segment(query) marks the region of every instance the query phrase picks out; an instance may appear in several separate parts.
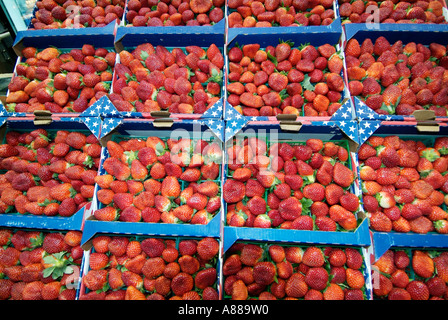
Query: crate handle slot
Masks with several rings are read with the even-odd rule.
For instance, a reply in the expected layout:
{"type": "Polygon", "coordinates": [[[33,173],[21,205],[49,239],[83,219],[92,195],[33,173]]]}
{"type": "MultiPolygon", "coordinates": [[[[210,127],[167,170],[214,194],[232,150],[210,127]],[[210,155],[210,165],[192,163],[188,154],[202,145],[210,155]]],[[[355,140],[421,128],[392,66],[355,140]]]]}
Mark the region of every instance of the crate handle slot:
{"type": "Polygon", "coordinates": [[[301,127],[302,127],[302,123],[298,121],[280,121],[280,126],[282,130],[288,131],[292,131],[296,132],[300,131],[301,127]]]}
{"type": "Polygon", "coordinates": [[[169,128],[173,126],[174,120],[172,119],[168,119],[164,118],[162,119],[154,119],[154,127],[159,128],[169,128]]]}

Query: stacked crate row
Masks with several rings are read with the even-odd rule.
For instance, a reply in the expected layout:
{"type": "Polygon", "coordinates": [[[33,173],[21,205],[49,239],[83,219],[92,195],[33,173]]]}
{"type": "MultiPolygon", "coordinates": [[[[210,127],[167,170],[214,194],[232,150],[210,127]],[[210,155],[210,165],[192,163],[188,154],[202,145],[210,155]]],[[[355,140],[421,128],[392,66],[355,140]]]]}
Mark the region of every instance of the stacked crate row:
{"type": "Polygon", "coordinates": [[[425,292],[424,298],[446,298],[445,260],[446,236],[445,172],[446,98],[443,66],[446,49],[443,39],[446,8],[437,1],[416,5],[396,25],[391,23],[398,11],[386,1],[379,6],[379,17],[363,12],[372,9],[360,1],[342,2],[291,3],[227,1],[158,2],[130,0],[124,4],[117,0],[104,6],[97,0],[97,9],[81,9],[74,17],[83,21],[77,28],[44,27],[49,24],[64,26],[63,18],[48,18],[47,7],[37,4],[31,30],[19,34],[14,45],[19,56],[14,83],[3,103],[4,143],[17,147],[15,152],[4,146],[2,156],[3,179],[1,224],[4,236],[2,298],[18,289],[15,299],[30,293],[31,298],[47,299],[46,291],[77,288],[64,294],[74,299],[418,299],[417,289],[425,292]],[[433,85],[433,99],[413,114],[421,102],[403,104],[404,90],[424,66],[427,74],[421,76],[433,85]],[[404,46],[410,41],[422,42],[415,49],[418,66],[394,79],[399,64],[412,55],[404,46]],[[78,236],[58,251],[44,246],[46,232],[78,236]],[[85,147],[72,144],[60,155],[53,154],[58,143],[67,145],[78,132],[83,133],[85,147]],[[25,248],[44,254],[46,264],[26,261],[19,253],[25,248]],[[387,82],[401,90],[403,98],[385,96],[387,82]],[[49,191],[57,185],[66,185],[65,195],[59,199],[49,191]],[[34,267],[32,279],[16,275],[29,266],[34,267]],[[14,237],[33,238],[40,230],[39,241],[22,240],[21,248],[14,237]],[[78,149],[80,160],[66,157],[78,149]],[[46,192],[31,198],[29,190],[46,192]],[[25,158],[31,169],[19,168],[25,158]],[[87,171],[96,178],[76,176],[87,171]],[[430,270],[420,271],[423,259],[430,270]],[[59,88],[58,78],[68,79],[59,88]],[[417,164],[403,163],[411,157],[417,164]],[[368,20],[381,23],[373,25],[363,23],[368,20]],[[48,179],[41,171],[51,171],[48,179]],[[39,161],[42,152],[49,156],[39,161]],[[45,140],[40,147],[35,140],[45,140]]]}

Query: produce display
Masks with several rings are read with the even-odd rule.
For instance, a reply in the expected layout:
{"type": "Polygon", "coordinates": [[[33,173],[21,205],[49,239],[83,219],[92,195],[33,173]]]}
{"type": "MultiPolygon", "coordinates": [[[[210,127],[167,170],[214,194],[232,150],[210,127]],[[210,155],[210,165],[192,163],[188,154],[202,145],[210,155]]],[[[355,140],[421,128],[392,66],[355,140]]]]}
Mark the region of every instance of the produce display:
{"type": "Polygon", "coordinates": [[[344,141],[324,141],[313,138],[303,142],[292,143],[288,142],[275,142],[254,137],[238,141],[227,147],[228,165],[228,175],[222,190],[224,200],[227,205],[226,221],[228,226],[241,227],[276,228],[304,230],[337,231],[353,231],[358,225],[356,214],[359,208],[359,198],[353,191],[355,175],[351,169],[351,156],[344,141]]]}
{"type": "Polygon", "coordinates": [[[332,24],[336,16],[333,0],[314,0],[310,1],[292,0],[277,0],[259,1],[259,0],[247,2],[242,0],[230,0],[228,3],[229,12],[228,17],[228,24],[229,28],[276,27],[305,26],[326,26],[332,24]]]}
{"type": "Polygon", "coordinates": [[[385,37],[381,36],[376,39],[368,38],[360,42],[355,39],[349,39],[345,51],[349,90],[352,96],[360,98],[366,105],[379,114],[392,115],[410,115],[417,110],[432,110],[437,117],[447,117],[448,97],[448,89],[445,77],[448,59],[446,55],[447,47],[439,43],[432,43],[428,46],[413,42],[404,42],[400,40],[390,43],[385,37]]]}
{"type": "Polygon", "coordinates": [[[71,217],[93,199],[95,184],[101,153],[101,145],[92,133],[62,130],[56,131],[39,128],[25,132],[10,130],[6,133],[4,142],[0,146],[1,170],[0,213],[16,213],[24,215],[71,217]]]}
{"type": "Polygon", "coordinates": [[[224,19],[224,8],[225,0],[167,0],[163,1],[159,0],[129,0],[127,3],[127,9],[125,17],[125,26],[141,27],[148,26],[152,27],[169,26],[210,26],[215,24],[224,19]]]}
{"type": "Polygon", "coordinates": [[[402,139],[397,136],[372,136],[360,147],[358,155],[360,163],[360,178],[362,182],[363,202],[363,207],[370,215],[370,225],[372,230],[384,232],[390,232],[426,234],[432,232],[443,234],[448,234],[448,214],[445,209],[447,188],[445,174],[448,169],[448,164],[446,156],[446,148],[448,141],[448,137],[440,137],[428,140],[416,138],[402,139]]]}
{"type": "Polygon", "coordinates": [[[444,1],[436,0],[404,1],[370,1],[366,2],[359,0],[339,0],[339,12],[343,23],[381,23],[420,24],[424,23],[431,24],[446,24],[446,20],[443,13],[444,1]]]}
{"type": "Polygon", "coordinates": [[[228,251],[223,264],[224,285],[225,299],[240,300],[279,300],[366,300],[365,267],[363,257],[359,249],[339,247],[325,247],[290,245],[243,243],[236,243],[228,251]]]}
{"type": "MultiPolygon", "coordinates": [[[[33,13],[19,15],[28,29],[16,31],[11,52],[18,54],[6,92],[0,101],[0,300],[222,300],[222,314],[274,313],[267,302],[255,307],[245,300],[448,300],[448,81],[447,8],[445,0],[390,1],[322,0],[35,0],[33,13]]],[[[197,307],[185,301],[180,308],[163,309],[168,313],[210,316],[220,310],[207,305],[197,307]]],[[[6,8],[5,28],[18,29],[9,4],[6,8]]]]}
{"type": "Polygon", "coordinates": [[[441,252],[422,250],[402,250],[396,249],[394,250],[389,250],[377,261],[372,265],[374,299],[401,300],[448,300],[448,295],[447,285],[448,281],[448,255],[446,251],[441,252]]]}
{"type": "Polygon", "coordinates": [[[158,137],[151,136],[144,139],[133,138],[116,141],[111,140],[107,142],[107,150],[109,155],[102,164],[105,173],[97,176],[96,182],[101,189],[96,193],[96,199],[102,206],[93,213],[96,219],[101,221],[150,222],[206,224],[219,212],[221,205],[220,177],[222,150],[220,143],[211,141],[183,139],[176,141],[169,139],[165,141],[158,137]]]}
{"type": "Polygon", "coordinates": [[[219,248],[219,243],[215,238],[192,239],[181,239],[177,240],[157,238],[131,238],[120,236],[99,235],[92,240],[93,248],[89,258],[89,271],[82,277],[82,282],[86,289],[80,297],[80,300],[212,300],[218,300],[217,283],[217,260],[219,248]]]}
{"type": "Polygon", "coordinates": [[[84,0],[80,1],[66,0],[37,0],[34,16],[31,20],[30,30],[77,28],[99,27],[103,27],[110,23],[118,21],[122,18],[124,11],[125,0],[84,0]]]}
{"type": "Polygon", "coordinates": [[[279,44],[261,48],[259,44],[249,44],[231,47],[228,51],[228,69],[227,100],[237,111],[246,116],[275,116],[279,114],[292,114],[298,116],[323,116],[330,117],[340,108],[345,86],[342,76],[343,61],[334,45],[326,44],[316,47],[309,44],[298,45],[287,41],[280,40],[279,44]]]}
{"type": "Polygon", "coordinates": [[[161,45],[154,46],[149,43],[144,43],[129,51],[124,50],[119,53],[119,62],[115,66],[115,77],[112,86],[112,92],[109,97],[119,112],[140,112],[167,111],[178,114],[203,114],[206,110],[220,99],[223,73],[224,58],[219,48],[213,44],[206,48],[193,45],[182,48],[175,48],[169,49],[161,45]]]}
{"type": "Polygon", "coordinates": [[[59,49],[55,47],[50,47],[43,49],[38,49],[34,47],[27,47],[22,50],[22,57],[15,69],[15,73],[8,87],[8,93],[6,99],[6,109],[10,112],[32,113],[39,110],[46,110],[52,113],[81,113],[98,100],[109,93],[114,70],[116,55],[115,51],[102,48],[97,48],[89,44],[84,44],[81,48],[65,49],[59,49]]]}
{"type": "Polygon", "coordinates": [[[56,232],[18,230],[2,228],[0,232],[0,300],[76,300],[81,263],[84,252],[80,246],[82,235],[80,231],[56,232]]]}

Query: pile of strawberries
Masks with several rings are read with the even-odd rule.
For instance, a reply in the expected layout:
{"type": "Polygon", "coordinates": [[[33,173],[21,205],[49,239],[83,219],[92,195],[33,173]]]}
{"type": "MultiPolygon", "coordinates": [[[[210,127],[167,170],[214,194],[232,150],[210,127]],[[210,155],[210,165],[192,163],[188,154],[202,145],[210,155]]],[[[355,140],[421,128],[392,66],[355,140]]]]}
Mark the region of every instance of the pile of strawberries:
{"type": "Polygon", "coordinates": [[[444,1],[438,0],[402,1],[393,1],[389,0],[383,1],[370,1],[366,2],[361,0],[339,0],[339,12],[343,23],[364,23],[368,22],[373,23],[430,23],[437,24],[446,23],[443,13],[444,1]]]}
{"type": "Polygon", "coordinates": [[[148,42],[137,46],[133,51],[122,50],[119,54],[120,62],[115,65],[115,77],[113,81],[110,99],[119,112],[141,112],[166,111],[172,113],[193,114],[202,114],[211,106],[220,99],[223,73],[224,58],[219,48],[213,44],[206,48],[192,45],[184,48],[174,48],[170,50],[161,45],[154,46],[148,42]]]}
{"type": "Polygon", "coordinates": [[[111,140],[106,143],[109,156],[103,163],[105,174],[98,176],[95,180],[100,188],[96,195],[101,207],[94,211],[94,217],[99,221],[150,222],[207,224],[219,210],[221,205],[220,196],[220,183],[216,181],[220,178],[222,150],[220,143],[186,139],[164,141],[158,137],[149,137],[145,139],[133,138],[116,142],[111,140]]]}
{"type": "Polygon", "coordinates": [[[259,0],[247,2],[242,0],[231,0],[227,2],[229,7],[228,24],[230,28],[251,27],[274,27],[278,26],[282,27],[297,26],[324,26],[329,25],[335,20],[335,13],[333,9],[333,0],[271,0],[261,1],[259,0]]]}
{"type": "Polygon", "coordinates": [[[35,16],[31,19],[32,29],[49,29],[70,28],[103,27],[114,21],[119,22],[123,15],[124,10],[125,0],[83,0],[79,1],[69,0],[38,0],[36,3],[36,9],[35,16]]]}
{"type": "Polygon", "coordinates": [[[224,17],[224,13],[223,9],[225,2],[224,0],[166,0],[162,1],[158,0],[129,0],[127,3],[127,10],[126,17],[127,26],[132,26],[136,27],[143,26],[209,26],[221,21],[224,17]]]}
{"type": "Polygon", "coordinates": [[[224,288],[225,298],[235,300],[245,300],[249,299],[266,300],[365,300],[365,280],[363,272],[364,268],[363,256],[357,248],[329,247],[318,247],[314,246],[304,247],[292,245],[265,244],[259,245],[252,243],[236,243],[227,252],[223,262],[224,288]]]}
{"type": "Polygon", "coordinates": [[[277,228],[303,230],[338,231],[353,231],[358,225],[356,214],[359,207],[359,198],[351,191],[354,181],[354,174],[348,167],[350,157],[346,148],[331,141],[325,142],[319,139],[312,138],[303,143],[292,144],[285,142],[273,142],[268,146],[264,140],[253,137],[238,142],[227,148],[228,158],[228,176],[223,188],[223,198],[227,205],[226,221],[229,226],[238,227],[277,228]]]}
{"type": "Polygon", "coordinates": [[[6,133],[6,143],[0,145],[0,168],[5,171],[0,176],[0,212],[52,216],[70,217],[91,201],[94,195],[95,178],[97,174],[101,152],[101,146],[94,135],[80,132],[60,130],[56,131],[50,131],[40,128],[28,132],[10,131],[6,133]]]}
{"type": "Polygon", "coordinates": [[[374,299],[403,300],[448,300],[448,252],[425,251],[419,250],[408,251],[406,250],[390,249],[372,265],[372,280],[374,299]]]}
{"type": "Polygon", "coordinates": [[[192,239],[181,239],[177,244],[175,239],[147,238],[143,239],[120,236],[99,235],[92,239],[93,248],[89,258],[89,271],[83,275],[82,282],[86,289],[80,296],[80,300],[218,300],[217,283],[217,266],[219,247],[219,242],[214,238],[192,239]]]}
{"type": "Polygon", "coordinates": [[[97,48],[89,44],[85,44],[79,49],[62,50],[52,47],[41,49],[33,47],[27,47],[22,50],[22,57],[15,70],[15,74],[8,86],[8,94],[6,98],[7,110],[11,112],[19,112],[32,113],[38,110],[46,110],[52,113],[68,113],[72,112],[81,113],[103,96],[108,94],[111,84],[116,56],[116,52],[101,48],[97,48]]]}
{"type": "Polygon", "coordinates": [[[385,37],[381,36],[374,40],[367,38],[361,42],[353,38],[348,41],[345,51],[349,91],[352,96],[356,96],[373,110],[380,114],[393,115],[410,115],[417,110],[433,110],[436,116],[447,117],[448,97],[448,84],[446,78],[448,65],[447,46],[436,43],[432,43],[428,46],[413,42],[405,43],[399,40],[391,44],[385,37]]]}
{"type": "Polygon", "coordinates": [[[0,300],[75,300],[76,296],[80,267],[84,252],[80,246],[82,235],[80,231],[56,232],[26,231],[22,230],[0,229],[0,300]]]}
{"type": "Polygon", "coordinates": [[[331,116],[341,105],[342,93],[345,87],[341,73],[343,66],[343,62],[334,45],[326,44],[316,47],[308,44],[304,44],[298,47],[294,47],[294,43],[280,40],[278,45],[271,45],[261,49],[259,44],[247,44],[241,47],[235,46],[228,50],[229,67],[227,88],[228,94],[227,101],[244,116],[275,116],[279,114],[292,114],[298,116],[331,116]]]}
{"type": "Polygon", "coordinates": [[[393,231],[403,233],[413,232],[423,234],[434,232],[444,234],[448,233],[448,213],[440,207],[447,203],[448,183],[446,173],[448,169],[448,160],[446,151],[448,146],[448,137],[436,137],[433,143],[409,139],[404,140],[396,136],[371,136],[360,148],[358,154],[360,165],[360,177],[362,181],[363,203],[364,209],[369,212],[371,229],[382,232],[388,232],[393,231]]]}

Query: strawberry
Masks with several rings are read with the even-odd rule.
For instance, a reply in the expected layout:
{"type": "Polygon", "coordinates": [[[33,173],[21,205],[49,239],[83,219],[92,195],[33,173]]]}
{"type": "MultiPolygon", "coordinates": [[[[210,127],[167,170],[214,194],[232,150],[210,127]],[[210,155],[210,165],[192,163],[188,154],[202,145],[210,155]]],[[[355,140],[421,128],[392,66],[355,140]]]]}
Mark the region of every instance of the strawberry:
{"type": "Polygon", "coordinates": [[[208,197],[216,197],[219,191],[219,186],[213,181],[206,181],[197,185],[197,192],[198,192],[208,197]]]}
{"type": "Polygon", "coordinates": [[[161,188],[161,192],[162,196],[169,197],[177,198],[180,194],[180,186],[179,182],[176,177],[170,176],[168,176],[163,180],[161,188]]]}
{"type": "Polygon", "coordinates": [[[261,261],[263,255],[263,251],[261,247],[257,245],[251,244],[247,244],[245,245],[244,245],[241,251],[240,259],[241,263],[242,263],[249,266],[255,266],[257,262],[261,261]]]}
{"type": "Polygon", "coordinates": [[[416,280],[413,280],[407,285],[406,290],[410,295],[412,300],[428,300],[429,298],[429,290],[427,286],[424,282],[416,280]]]}
{"type": "Polygon", "coordinates": [[[286,220],[290,220],[291,221],[295,219],[301,214],[302,210],[302,203],[298,199],[294,197],[291,197],[281,201],[279,207],[279,212],[282,218],[286,220]]]}
{"type": "Polygon", "coordinates": [[[302,261],[304,264],[310,267],[319,267],[323,266],[324,262],[324,256],[321,249],[320,249],[316,247],[308,247],[303,254],[302,261]]]}
{"type": "Polygon", "coordinates": [[[336,162],[334,166],[333,177],[334,182],[344,188],[348,187],[353,183],[354,179],[354,175],[352,171],[347,167],[341,163],[340,162],[336,162]]]}
{"type": "Polygon", "coordinates": [[[442,234],[447,234],[448,232],[448,221],[446,220],[438,220],[433,222],[435,230],[439,233],[442,234]]]}
{"type": "Polygon", "coordinates": [[[324,301],[325,300],[344,300],[344,292],[342,289],[339,285],[334,283],[330,283],[330,284],[326,289],[323,294],[324,301]]]}
{"type": "Polygon", "coordinates": [[[299,273],[295,273],[286,281],[285,290],[285,294],[289,297],[295,298],[299,298],[304,297],[308,290],[308,286],[305,281],[299,273]]]}
{"type": "Polygon", "coordinates": [[[197,244],[197,245],[196,249],[198,254],[202,259],[206,261],[210,260],[218,254],[219,248],[219,244],[217,240],[212,238],[206,237],[208,238],[201,239],[197,244]]]}
{"type": "Polygon", "coordinates": [[[413,253],[412,260],[412,266],[416,274],[424,278],[428,278],[432,277],[433,274],[435,269],[434,268],[434,263],[431,257],[425,252],[419,250],[415,250],[413,253]]]}
{"type": "Polygon", "coordinates": [[[246,300],[248,297],[248,292],[247,287],[243,281],[241,280],[236,280],[232,285],[231,292],[232,300],[246,300]]]}
{"type": "Polygon", "coordinates": [[[271,262],[258,262],[254,265],[253,270],[253,274],[255,282],[262,285],[268,285],[272,283],[276,274],[276,270],[275,265],[271,262]]]}
{"type": "Polygon", "coordinates": [[[94,212],[94,216],[97,220],[102,221],[113,221],[117,220],[119,216],[118,211],[114,208],[110,206],[108,206],[97,210],[94,212]]]}
{"type": "Polygon", "coordinates": [[[320,291],[324,290],[328,284],[329,278],[328,272],[323,268],[321,267],[311,267],[306,274],[305,279],[306,284],[312,289],[320,291]]]}
{"type": "Polygon", "coordinates": [[[182,272],[181,272],[174,277],[171,282],[171,289],[175,295],[180,296],[193,289],[194,285],[194,280],[192,276],[186,273],[182,272]]]}

